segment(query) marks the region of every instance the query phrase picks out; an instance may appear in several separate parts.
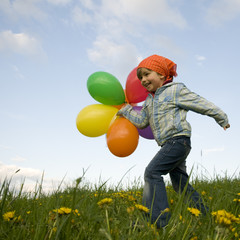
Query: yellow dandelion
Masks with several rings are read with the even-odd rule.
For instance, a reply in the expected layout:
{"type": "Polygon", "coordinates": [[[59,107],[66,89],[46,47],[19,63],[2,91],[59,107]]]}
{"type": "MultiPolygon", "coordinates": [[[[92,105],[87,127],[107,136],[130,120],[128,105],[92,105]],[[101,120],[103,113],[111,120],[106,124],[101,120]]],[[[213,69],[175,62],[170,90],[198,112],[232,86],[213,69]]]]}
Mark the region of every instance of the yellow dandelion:
{"type": "Polygon", "coordinates": [[[205,193],[207,192],[203,191],[201,193],[203,196],[207,194],[205,193]]]}
{"type": "Polygon", "coordinates": [[[73,211],[72,210],[71,208],[62,207],[58,209],[54,209],[53,212],[55,212],[61,215],[68,214],[69,214],[73,211]]]}
{"type": "Polygon", "coordinates": [[[146,207],[142,205],[138,204],[135,204],[135,207],[139,210],[144,212],[149,213],[150,210],[146,207]]]}
{"type": "Polygon", "coordinates": [[[128,214],[132,214],[134,212],[135,208],[132,206],[130,207],[128,207],[127,210],[128,214]]]}
{"type": "Polygon", "coordinates": [[[128,200],[131,201],[136,201],[136,198],[130,195],[129,197],[128,195],[128,200]]]}
{"type": "Polygon", "coordinates": [[[238,196],[240,196],[240,193],[237,193],[238,196]]]}
{"type": "Polygon", "coordinates": [[[188,208],[186,209],[194,215],[198,217],[201,213],[198,209],[194,208],[188,208]]]}
{"type": "Polygon", "coordinates": [[[212,200],[213,199],[210,195],[209,198],[209,200],[212,200]]]}
{"type": "Polygon", "coordinates": [[[170,210],[171,209],[167,208],[163,210],[162,213],[162,214],[168,212],[170,212],[170,210]]]}
{"type": "Polygon", "coordinates": [[[25,212],[29,215],[31,212],[32,211],[29,211],[25,212]]]}
{"type": "Polygon", "coordinates": [[[215,222],[220,224],[227,225],[228,225],[228,226],[232,224],[232,222],[240,223],[240,219],[235,216],[231,213],[228,212],[224,210],[219,210],[215,212],[212,212],[212,216],[216,217],[215,218],[215,222]]]}
{"type": "Polygon", "coordinates": [[[9,212],[5,212],[7,213],[3,214],[3,219],[6,221],[10,221],[10,220],[14,219],[15,215],[15,211],[11,211],[9,212]]]}
{"type": "Polygon", "coordinates": [[[74,213],[75,215],[80,216],[80,214],[77,208],[76,210],[75,208],[74,213]]]}
{"type": "Polygon", "coordinates": [[[99,206],[108,205],[106,204],[111,204],[113,200],[110,198],[105,198],[101,200],[97,203],[99,206]]]}
{"type": "Polygon", "coordinates": [[[198,239],[197,236],[195,236],[190,239],[191,240],[197,240],[198,239]]]}
{"type": "Polygon", "coordinates": [[[15,211],[9,211],[11,212],[6,212],[8,213],[3,214],[3,219],[6,221],[12,221],[17,223],[21,221],[22,221],[22,217],[20,216],[16,217],[18,216],[15,216],[15,211]]]}
{"type": "Polygon", "coordinates": [[[139,198],[142,194],[142,192],[138,191],[136,193],[137,198],[138,196],[139,198]]]}
{"type": "Polygon", "coordinates": [[[171,198],[170,203],[173,204],[174,202],[173,198],[172,200],[171,198]]]}

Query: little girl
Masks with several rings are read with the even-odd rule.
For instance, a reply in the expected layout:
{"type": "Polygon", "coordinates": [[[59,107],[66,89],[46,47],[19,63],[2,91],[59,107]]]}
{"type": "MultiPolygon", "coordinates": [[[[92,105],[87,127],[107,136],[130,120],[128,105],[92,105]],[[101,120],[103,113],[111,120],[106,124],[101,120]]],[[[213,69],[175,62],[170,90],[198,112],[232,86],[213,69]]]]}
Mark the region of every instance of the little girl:
{"type": "Polygon", "coordinates": [[[177,76],[175,63],[167,58],[157,55],[153,55],[140,62],[137,69],[137,75],[143,87],[145,87],[149,94],[144,103],[140,113],[135,112],[130,104],[118,111],[118,115],[126,118],[134,124],[138,128],[144,128],[150,125],[155,139],[158,144],[161,148],[145,169],[144,178],[143,204],[151,210],[151,222],[156,224],[158,228],[166,226],[170,217],[170,212],[163,211],[169,207],[163,176],[169,173],[174,190],[182,192],[186,185],[186,192],[190,197],[194,206],[204,214],[209,210],[204,204],[198,192],[188,183],[189,177],[186,171],[186,159],[191,149],[191,126],[186,120],[186,115],[189,110],[214,118],[219,125],[225,130],[230,127],[227,116],[222,110],[202,97],[191,91],[182,83],[173,82],[173,77],[177,76]]]}

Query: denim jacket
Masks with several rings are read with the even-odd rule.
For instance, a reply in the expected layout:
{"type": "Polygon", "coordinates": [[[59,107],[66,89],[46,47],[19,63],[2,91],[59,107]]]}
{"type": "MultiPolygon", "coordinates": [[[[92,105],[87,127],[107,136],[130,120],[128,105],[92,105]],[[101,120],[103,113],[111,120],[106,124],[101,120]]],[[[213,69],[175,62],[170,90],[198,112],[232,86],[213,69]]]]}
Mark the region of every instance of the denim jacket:
{"type": "Polygon", "coordinates": [[[150,125],[155,139],[160,146],[164,144],[169,139],[176,136],[191,136],[191,127],[186,118],[187,112],[190,110],[214,118],[217,123],[222,127],[225,127],[228,123],[227,115],[219,108],[204,98],[189,90],[183,83],[172,82],[157,89],[154,96],[149,94],[144,103],[141,112],[137,113],[132,107],[131,105],[127,105],[118,112],[118,115],[122,115],[135,125],[138,128],[144,128],[150,125]]]}

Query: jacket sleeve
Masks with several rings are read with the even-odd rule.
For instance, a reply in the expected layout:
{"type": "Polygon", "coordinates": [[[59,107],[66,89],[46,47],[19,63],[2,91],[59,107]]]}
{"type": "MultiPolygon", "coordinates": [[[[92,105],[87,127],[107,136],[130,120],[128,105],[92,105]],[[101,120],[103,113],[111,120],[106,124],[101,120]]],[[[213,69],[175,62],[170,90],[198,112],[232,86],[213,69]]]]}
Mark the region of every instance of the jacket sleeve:
{"type": "Polygon", "coordinates": [[[140,113],[136,112],[130,104],[128,104],[123,108],[118,111],[117,115],[125,117],[127,119],[136,126],[136,127],[141,129],[147,127],[149,124],[148,117],[148,113],[146,109],[146,105],[144,103],[140,113]]]}
{"type": "Polygon", "coordinates": [[[216,106],[211,102],[193,92],[192,92],[183,85],[179,92],[179,96],[177,97],[178,101],[178,103],[177,103],[179,107],[188,110],[190,110],[203,115],[206,115],[215,119],[215,120],[221,127],[225,127],[228,123],[228,118],[225,112],[223,112],[220,108],[216,106]]]}

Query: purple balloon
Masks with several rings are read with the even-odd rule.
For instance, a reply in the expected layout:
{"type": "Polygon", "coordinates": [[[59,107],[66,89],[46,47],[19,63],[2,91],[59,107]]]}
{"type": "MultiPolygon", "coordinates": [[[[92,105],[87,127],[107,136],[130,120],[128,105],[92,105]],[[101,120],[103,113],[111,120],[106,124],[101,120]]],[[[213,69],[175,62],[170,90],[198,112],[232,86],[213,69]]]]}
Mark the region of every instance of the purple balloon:
{"type": "MultiPolygon", "coordinates": [[[[154,139],[154,137],[150,126],[147,127],[143,129],[141,129],[137,128],[138,131],[140,136],[147,139],[154,139]]],[[[135,111],[139,113],[141,111],[142,107],[143,106],[134,106],[133,108],[135,111]]]]}

